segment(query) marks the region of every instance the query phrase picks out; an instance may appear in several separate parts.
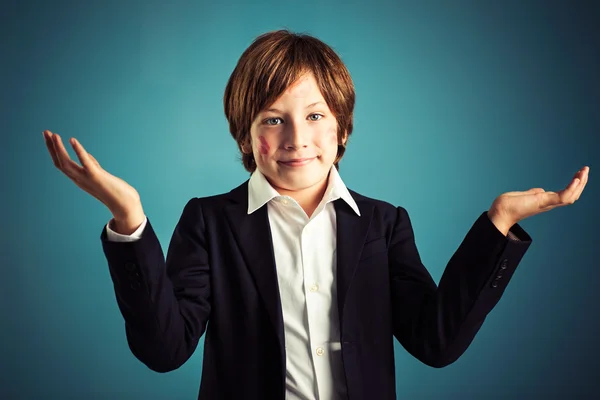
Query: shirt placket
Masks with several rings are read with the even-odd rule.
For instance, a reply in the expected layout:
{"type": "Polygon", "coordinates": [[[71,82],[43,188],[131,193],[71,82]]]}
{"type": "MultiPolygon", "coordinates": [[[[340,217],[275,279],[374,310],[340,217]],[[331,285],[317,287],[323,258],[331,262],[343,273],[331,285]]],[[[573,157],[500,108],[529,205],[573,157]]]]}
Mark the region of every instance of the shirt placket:
{"type": "Polygon", "coordinates": [[[318,223],[322,222],[317,214],[304,227],[301,236],[305,302],[307,308],[310,352],[315,374],[315,384],[317,393],[321,393],[326,389],[324,385],[327,380],[326,376],[330,373],[328,349],[328,329],[326,329],[328,316],[328,311],[325,306],[326,296],[325,288],[322,284],[321,274],[323,266],[319,261],[320,235],[318,231],[324,228],[318,223]]]}

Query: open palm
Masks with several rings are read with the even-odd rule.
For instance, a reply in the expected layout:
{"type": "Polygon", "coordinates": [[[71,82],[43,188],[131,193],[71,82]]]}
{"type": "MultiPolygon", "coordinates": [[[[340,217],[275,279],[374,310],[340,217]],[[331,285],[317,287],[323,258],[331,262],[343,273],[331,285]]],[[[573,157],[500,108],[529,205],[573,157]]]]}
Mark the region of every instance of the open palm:
{"type": "Polygon", "coordinates": [[[495,199],[490,210],[497,215],[503,220],[510,221],[510,225],[517,223],[522,220],[529,217],[555,208],[572,204],[578,200],[587,183],[589,174],[589,167],[586,166],[579,170],[566,188],[558,192],[546,191],[541,188],[533,188],[526,191],[516,191],[504,193],[495,199]]]}
{"type": "Polygon", "coordinates": [[[140,204],[140,197],[137,191],[123,180],[111,174],[102,168],[99,162],[73,137],[70,142],[81,164],[81,166],[71,159],[65,148],[59,135],[46,130],[43,134],[46,145],[53,161],[54,165],[78,186],[104,204],[116,218],[127,215],[128,211],[140,204]]]}

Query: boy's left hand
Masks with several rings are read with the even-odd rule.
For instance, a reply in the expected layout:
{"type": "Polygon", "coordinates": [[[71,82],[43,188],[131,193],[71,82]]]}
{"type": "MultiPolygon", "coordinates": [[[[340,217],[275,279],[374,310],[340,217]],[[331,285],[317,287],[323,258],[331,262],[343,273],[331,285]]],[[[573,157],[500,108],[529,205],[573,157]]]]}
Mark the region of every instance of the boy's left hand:
{"type": "Polygon", "coordinates": [[[575,174],[574,178],[566,188],[558,192],[546,191],[541,188],[534,188],[521,192],[517,191],[504,193],[495,199],[488,212],[488,217],[505,236],[513,225],[526,218],[552,209],[558,207],[572,204],[578,200],[583,190],[587,183],[589,171],[589,167],[585,166],[575,174]]]}

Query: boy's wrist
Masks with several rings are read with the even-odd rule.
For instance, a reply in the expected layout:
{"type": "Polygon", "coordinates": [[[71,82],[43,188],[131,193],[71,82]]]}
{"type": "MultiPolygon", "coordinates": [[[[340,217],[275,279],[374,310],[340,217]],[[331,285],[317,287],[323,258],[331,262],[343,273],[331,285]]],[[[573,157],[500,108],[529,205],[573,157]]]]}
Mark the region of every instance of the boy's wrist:
{"type": "Polygon", "coordinates": [[[109,226],[111,229],[117,233],[125,235],[130,235],[137,230],[144,221],[146,217],[142,209],[136,210],[136,211],[125,216],[113,216],[113,219],[110,221],[109,226]]]}

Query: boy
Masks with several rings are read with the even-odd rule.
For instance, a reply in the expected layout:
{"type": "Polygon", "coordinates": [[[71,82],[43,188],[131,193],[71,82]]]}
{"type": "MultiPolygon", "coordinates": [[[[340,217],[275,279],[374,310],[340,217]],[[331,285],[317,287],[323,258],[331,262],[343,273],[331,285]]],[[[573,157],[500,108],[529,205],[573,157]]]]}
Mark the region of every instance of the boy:
{"type": "Polygon", "coordinates": [[[132,353],[153,371],[166,372],[180,367],[193,353],[201,336],[206,333],[199,399],[396,399],[393,336],[415,357],[433,367],[443,367],[455,361],[466,350],[488,314],[500,298],[532,239],[516,222],[527,217],[577,200],[587,181],[588,168],[580,170],[566,190],[556,193],[536,189],[503,194],[477,219],[448,264],[438,287],[421,262],[406,209],[360,195],[346,188],[337,170],[353,128],[354,86],[345,65],[328,45],[310,36],[278,31],[259,36],[241,57],[227,84],[224,99],[225,113],[251,179],[226,194],[189,200],[175,229],[166,259],[134,188],[103,170],[75,139],[71,141],[83,167],[70,160],[57,134],[44,133],[55,164],[84,189],[108,206],[114,216],[100,234],[132,353]]]}

